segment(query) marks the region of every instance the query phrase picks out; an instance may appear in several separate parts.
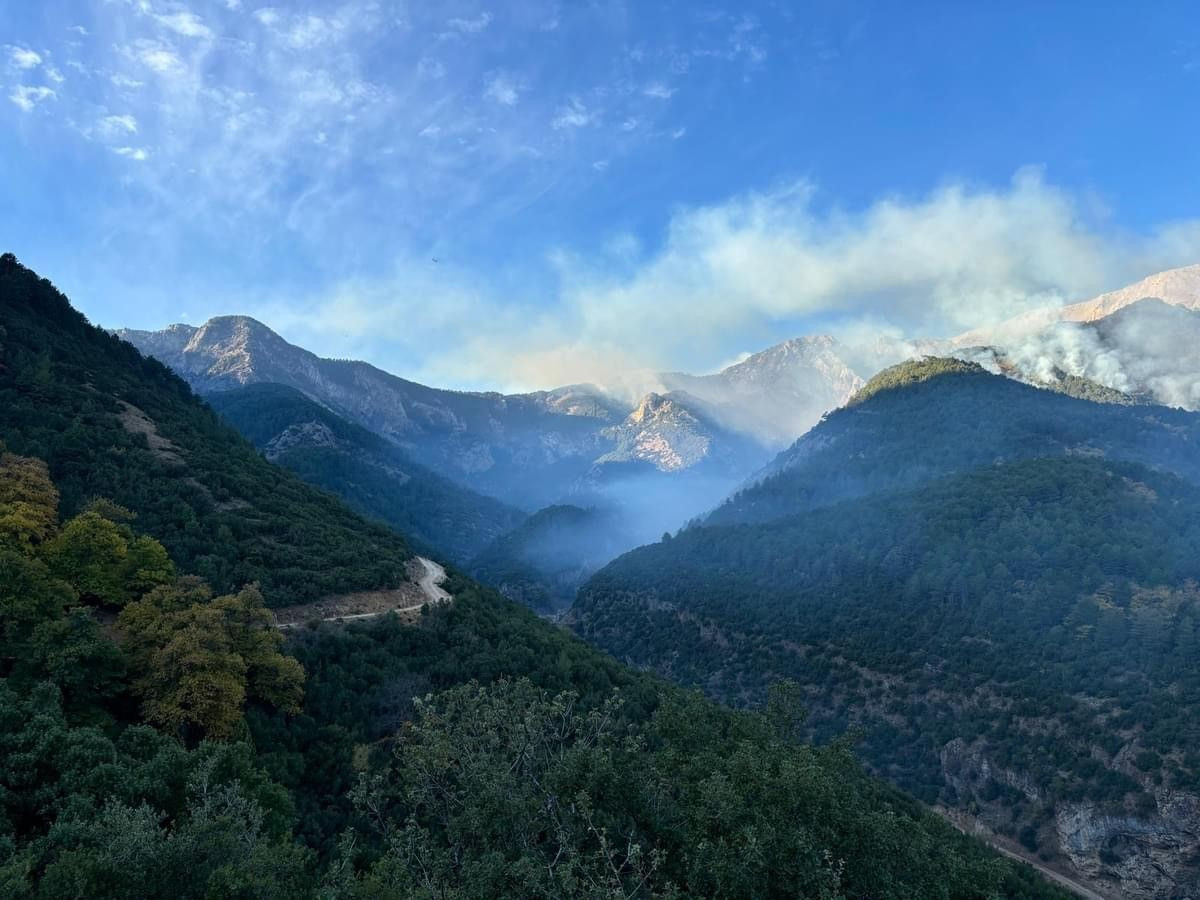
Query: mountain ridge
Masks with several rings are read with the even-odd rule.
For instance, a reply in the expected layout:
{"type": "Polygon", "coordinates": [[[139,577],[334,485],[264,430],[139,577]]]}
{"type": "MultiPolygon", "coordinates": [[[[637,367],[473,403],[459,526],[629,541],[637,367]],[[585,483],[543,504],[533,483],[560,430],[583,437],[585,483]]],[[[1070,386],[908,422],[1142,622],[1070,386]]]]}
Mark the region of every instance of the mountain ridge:
{"type": "Polygon", "coordinates": [[[478,494],[409,459],[399,447],[371,431],[337,416],[294,388],[264,382],[206,395],[209,404],[275,463],[293,471],[308,482],[336,493],[359,513],[391,525],[428,550],[438,553],[458,564],[464,564],[493,539],[519,525],[526,515],[494,498],[478,494]]]}
{"type": "Polygon", "coordinates": [[[754,705],[770,678],[791,677],[803,684],[814,736],[861,728],[864,756],[879,772],[952,811],[970,809],[981,826],[1055,859],[1101,893],[1137,897],[1187,896],[1200,882],[1193,855],[1200,847],[1195,786],[1200,758],[1187,750],[1199,737],[1200,683],[1186,661],[1199,645],[1200,414],[1156,406],[1100,404],[1023,384],[954,358],[898,364],[873,379],[855,402],[830,414],[740,492],[683,531],[618,557],[582,586],[567,620],[577,632],[616,656],[731,702],[754,705]]]}
{"type": "Polygon", "coordinates": [[[961,346],[991,343],[995,334],[1018,337],[1060,321],[1088,323],[1101,319],[1137,301],[1149,298],[1161,300],[1167,304],[1200,311],[1200,263],[1155,273],[1132,284],[1083,300],[1056,307],[1036,310],[981,329],[970,330],[949,339],[950,345],[961,346]]]}
{"type": "Polygon", "coordinates": [[[172,368],[203,394],[264,381],[294,388],[331,411],[393,441],[417,462],[471,488],[527,510],[561,502],[577,502],[580,492],[610,489],[611,483],[655,471],[665,482],[679,473],[727,480],[709,487],[710,492],[731,488],[763,462],[768,449],[783,445],[815,421],[819,414],[843,401],[859,382],[834,356],[832,338],[792,339],[711,376],[664,375],[679,384],[667,391],[647,387],[633,404],[589,384],[511,395],[490,392],[445,391],[400,378],[364,362],[324,359],[283,339],[264,324],[248,316],[222,316],[198,326],[178,324],[157,332],[124,329],[114,332],[172,368]],[[760,389],[765,381],[768,389],[756,407],[746,385],[760,389]],[[825,370],[837,373],[838,384],[829,389],[823,382],[825,370]]]}
{"type": "Polygon", "coordinates": [[[875,376],[860,401],[834,411],[752,477],[739,492],[709,514],[708,523],[731,523],[743,515],[753,522],[908,484],[924,479],[990,463],[1037,456],[1099,456],[1142,463],[1200,482],[1200,414],[1156,406],[1125,406],[1095,403],[987,372],[981,365],[953,358],[929,358],[898,364],[875,376]],[[786,497],[794,509],[769,500],[791,470],[811,470],[811,478],[790,485],[786,497]],[[899,454],[909,469],[896,467],[888,454],[899,454]],[[902,419],[903,429],[890,425],[902,419]]]}
{"type": "Polygon", "coordinates": [[[202,402],[186,383],[162,364],[88,322],[53,286],[7,254],[0,256],[0,433],[10,452],[44,459],[61,494],[61,514],[70,516],[99,496],[137,513],[139,527],[153,532],[177,563],[224,591],[258,581],[270,606],[350,591],[393,587],[406,579],[405,565],[412,553],[401,537],[380,525],[361,521],[335,498],[262,459],[255,449],[202,402]]]}

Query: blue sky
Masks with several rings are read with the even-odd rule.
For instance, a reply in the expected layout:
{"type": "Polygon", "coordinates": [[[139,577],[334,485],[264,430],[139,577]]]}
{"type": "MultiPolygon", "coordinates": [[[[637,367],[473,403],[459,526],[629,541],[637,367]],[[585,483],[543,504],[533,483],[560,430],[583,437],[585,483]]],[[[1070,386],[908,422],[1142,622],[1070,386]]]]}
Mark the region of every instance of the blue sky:
{"type": "Polygon", "coordinates": [[[225,313],[252,313],[291,339],[325,355],[361,357],[417,380],[462,387],[541,387],[652,366],[708,371],[745,353],[802,332],[948,334],[1037,305],[1081,298],[1167,267],[1200,261],[1200,118],[1200,19],[1191,3],[618,3],[584,2],[431,3],[384,0],[0,0],[0,245],[57,282],[96,323],[156,328],[225,313]]]}

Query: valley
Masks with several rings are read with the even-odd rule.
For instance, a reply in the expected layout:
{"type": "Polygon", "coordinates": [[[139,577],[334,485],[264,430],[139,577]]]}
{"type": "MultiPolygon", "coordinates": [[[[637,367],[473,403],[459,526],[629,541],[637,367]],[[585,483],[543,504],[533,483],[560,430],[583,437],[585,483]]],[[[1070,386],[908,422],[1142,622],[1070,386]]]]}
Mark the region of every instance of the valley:
{"type": "MultiPolygon", "coordinates": [[[[863,772],[847,745],[801,742],[793,689],[784,684],[764,711],[735,711],[618,662],[449,566],[415,553],[400,535],[262,456],[170,371],[84,319],[53,286],[7,255],[0,257],[0,610],[0,886],[11,895],[320,897],[342,897],[421,896],[427,885],[463,895],[610,896],[614,893],[705,896],[876,895],[1053,897],[1058,890],[945,823],[906,795],[863,772]],[[273,627],[286,611],[367,593],[417,612],[330,612],[338,620],[273,627]]],[[[438,499],[470,500],[439,485],[438,499]]]]}
{"type": "Polygon", "coordinates": [[[1200,341],[1199,16],[1188,2],[1044,3],[468,0],[25,0],[0,10],[0,900],[1200,900],[1200,341]]]}
{"type": "Polygon", "coordinates": [[[821,743],[852,732],[867,766],[953,818],[963,816],[1007,850],[1103,893],[1157,898],[1199,877],[1200,831],[1188,819],[1200,771],[1191,749],[1200,738],[1181,711],[1200,703],[1187,669],[1198,621],[1195,522],[1200,520],[1200,417],[1191,394],[1200,359],[1158,339],[1192,335],[1200,289],[1195,269],[1161,275],[1104,298],[945,340],[848,346],[826,337],[791,340],[708,377],[663,373],[636,405],[593,385],[526,395],[455,395],[405,383],[402,390],[436,398],[451,433],[405,412],[403,427],[379,431],[380,413],[310,375],[327,364],[240,320],[131,338],[207,392],[213,404],[273,459],[433,547],[454,548],[471,516],[474,545],[449,557],[510,598],[554,618],[622,660],[737,706],[757,707],[771,682],[789,678],[802,686],[806,736],[821,743]],[[332,453],[369,463],[371,476],[332,474],[341,464],[303,462],[332,453]],[[560,457],[510,449],[539,435],[560,457]],[[486,430],[471,424],[470,404],[491,404],[486,430]],[[493,499],[494,476],[522,468],[521,475],[493,499]],[[538,479],[540,495],[520,494],[520,478],[538,479]],[[944,355],[895,364],[912,349],[944,355]],[[530,500],[552,503],[530,514],[530,500]]]}

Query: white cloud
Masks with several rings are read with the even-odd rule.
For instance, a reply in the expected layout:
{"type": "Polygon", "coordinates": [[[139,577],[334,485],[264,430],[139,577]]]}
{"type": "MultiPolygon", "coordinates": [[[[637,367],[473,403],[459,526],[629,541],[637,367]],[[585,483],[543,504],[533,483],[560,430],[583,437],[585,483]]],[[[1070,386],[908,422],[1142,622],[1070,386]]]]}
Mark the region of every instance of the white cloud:
{"type": "Polygon", "coordinates": [[[147,151],[143,148],[137,148],[129,146],[123,146],[112,149],[116,154],[137,161],[145,161],[148,157],[147,151]]]}
{"type": "Polygon", "coordinates": [[[341,29],[341,23],[318,16],[309,14],[297,17],[286,31],[285,38],[289,46],[296,49],[308,49],[331,40],[335,34],[341,29]]]}
{"type": "Polygon", "coordinates": [[[132,90],[140,88],[144,86],[144,82],[120,73],[116,73],[110,76],[110,80],[115,87],[132,90]]]}
{"type": "Polygon", "coordinates": [[[520,85],[511,77],[502,72],[491,75],[487,80],[484,92],[484,97],[506,106],[515,106],[519,100],[520,85]]]}
{"type": "Polygon", "coordinates": [[[11,45],[7,47],[11,64],[18,69],[26,70],[35,68],[42,63],[43,59],[41,55],[34,50],[24,47],[11,45]]]}
{"type": "Polygon", "coordinates": [[[163,75],[170,75],[182,72],[185,67],[179,56],[171,49],[164,45],[153,42],[145,41],[139,43],[137,58],[146,66],[157,73],[163,75]]]}
{"type": "Polygon", "coordinates": [[[98,129],[102,135],[133,134],[138,132],[138,124],[135,116],[127,115],[111,115],[103,117],[98,124],[98,129]]]}
{"type": "Polygon", "coordinates": [[[486,29],[492,21],[492,15],[488,12],[484,12],[473,18],[454,17],[448,20],[446,24],[448,28],[461,33],[479,33],[486,29]]]}
{"type": "Polygon", "coordinates": [[[156,15],[155,17],[162,25],[183,36],[206,39],[212,38],[213,34],[200,18],[190,11],[178,11],[173,13],[156,15]]]}
{"type": "Polygon", "coordinates": [[[373,7],[363,8],[343,8],[335,15],[327,17],[309,13],[286,13],[274,7],[266,7],[255,10],[254,17],[278,39],[291,48],[297,50],[308,50],[336,41],[350,26],[356,16],[368,21],[367,15],[373,7]]]}
{"type": "Polygon", "coordinates": [[[80,36],[87,36],[91,33],[85,26],[77,24],[69,27],[68,30],[80,36]]]}
{"type": "Polygon", "coordinates": [[[48,99],[56,98],[56,91],[44,86],[33,86],[21,85],[16,87],[9,97],[12,102],[24,111],[29,112],[39,103],[48,99]]]}
{"type": "Polygon", "coordinates": [[[571,129],[584,127],[594,123],[597,117],[597,113],[588,109],[578,97],[572,97],[566,105],[559,107],[551,123],[553,128],[557,130],[571,129]]]}
{"type": "Polygon", "coordinates": [[[654,82],[647,85],[643,90],[644,95],[651,98],[664,100],[669,99],[676,93],[676,89],[668,86],[661,82],[654,82]]]}

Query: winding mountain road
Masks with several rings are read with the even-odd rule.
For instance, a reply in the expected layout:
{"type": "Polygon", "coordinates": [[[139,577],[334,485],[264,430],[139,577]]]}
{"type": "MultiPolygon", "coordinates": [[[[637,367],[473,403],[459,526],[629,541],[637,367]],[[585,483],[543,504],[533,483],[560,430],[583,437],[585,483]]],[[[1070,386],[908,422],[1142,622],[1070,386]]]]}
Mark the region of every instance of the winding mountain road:
{"type": "MultiPolygon", "coordinates": [[[[315,621],[345,621],[369,619],[392,613],[416,612],[426,605],[435,605],[451,601],[453,596],[441,586],[447,577],[444,567],[438,563],[425,557],[416,557],[415,561],[421,566],[422,571],[415,583],[424,595],[424,600],[405,606],[398,606],[362,613],[339,614],[319,617],[315,621]]],[[[298,627],[300,622],[277,623],[276,628],[287,629],[298,627]]],[[[286,612],[285,608],[276,613],[286,612]]]]}
{"type": "MultiPolygon", "coordinates": [[[[441,585],[447,577],[443,566],[425,557],[417,557],[417,561],[423,566],[424,572],[417,582],[419,586],[425,594],[429,603],[436,604],[442,602],[450,601],[452,597],[441,585]]],[[[423,603],[409,609],[419,609],[423,603]]]]}

